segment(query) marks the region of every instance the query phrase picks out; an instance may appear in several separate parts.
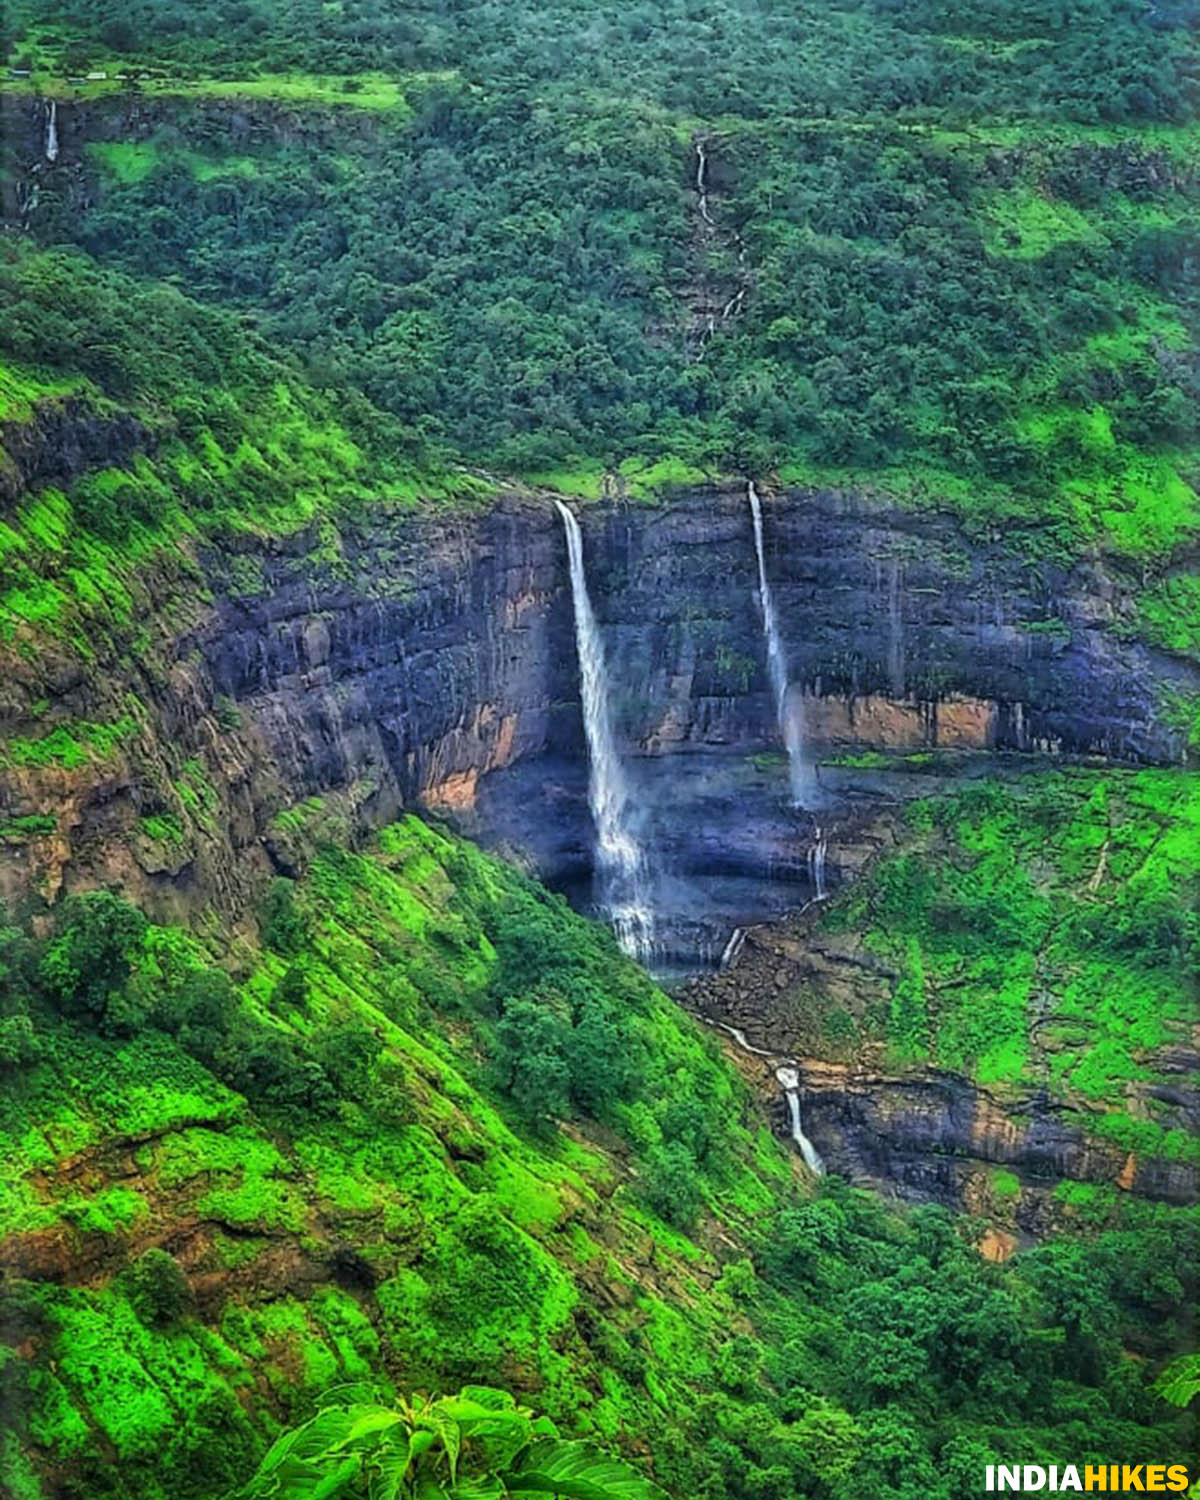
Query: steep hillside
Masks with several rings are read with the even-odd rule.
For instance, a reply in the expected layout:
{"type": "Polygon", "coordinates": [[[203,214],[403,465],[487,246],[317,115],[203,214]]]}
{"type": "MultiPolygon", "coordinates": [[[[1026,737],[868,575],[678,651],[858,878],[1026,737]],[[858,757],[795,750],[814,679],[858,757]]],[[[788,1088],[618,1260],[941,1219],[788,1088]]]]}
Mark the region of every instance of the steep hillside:
{"type": "Polygon", "coordinates": [[[211,1496],[247,1473],[264,1438],[326,1388],[346,1381],[410,1387],[485,1378],[527,1392],[568,1428],[627,1446],[678,1496],[971,1495],[982,1464],[1017,1446],[1119,1458],[1183,1450],[1185,1435],[1147,1386],[1157,1364],[1123,1355],[1163,1349],[1158,1321],[1193,1274],[1193,1214],[1133,1207],[1093,1243],[1050,1245],[1003,1269],[986,1266],[939,1210],[901,1219],[833,1180],[816,1194],[714,1048],[594,927],[468,846],[409,818],[360,855],[318,850],[304,881],[273,886],[262,914],[265,946],[236,945],[233,986],[182,931],[146,926],[134,910],[101,893],[66,903],[46,940],[6,932],[4,1300],[7,1471],[17,1496],[211,1496]]]}
{"type": "MultiPolygon", "coordinates": [[[[850,756],[893,784],[911,783],[902,815],[890,809],[858,835],[867,863],[835,901],[747,933],[729,970],[688,987],[688,1003],[744,1032],[769,1054],[802,1059],[799,1096],[806,1129],[826,1158],[849,1176],[890,1183],[906,1196],[971,1209],[1010,1231],[1043,1233],[1075,1202],[1103,1219],[1123,1192],[1174,1203],[1192,1203],[1200,1192],[1195,991],[1196,778],[1188,773],[1033,769],[1008,762],[1005,778],[954,786],[948,754],[850,756]]],[[[760,1085],[777,1087],[770,1065],[759,1064],[760,1085]]]]}

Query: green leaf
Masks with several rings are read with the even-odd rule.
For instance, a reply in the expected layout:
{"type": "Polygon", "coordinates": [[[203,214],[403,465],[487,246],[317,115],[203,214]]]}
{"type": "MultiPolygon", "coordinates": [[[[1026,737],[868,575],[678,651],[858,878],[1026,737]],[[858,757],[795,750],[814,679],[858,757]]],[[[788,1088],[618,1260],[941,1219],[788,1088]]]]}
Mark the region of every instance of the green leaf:
{"type": "Polygon", "coordinates": [[[343,1492],[352,1481],[358,1477],[361,1466],[361,1458],[356,1454],[342,1460],[335,1470],[323,1478],[309,1493],[309,1500],[329,1500],[343,1492]]]}
{"type": "Polygon", "coordinates": [[[407,1433],[401,1434],[392,1432],[371,1457],[372,1473],[370,1483],[371,1500],[397,1500],[406,1479],[412,1457],[412,1448],[407,1433]]]}
{"type": "Polygon", "coordinates": [[[1164,1400],[1177,1407],[1186,1407],[1200,1392],[1200,1355],[1189,1355],[1177,1359],[1160,1374],[1154,1385],[1154,1389],[1164,1400]]]}
{"type": "Polygon", "coordinates": [[[300,1427],[284,1433],[273,1443],[261,1461],[255,1478],[264,1477],[277,1469],[296,1443],[304,1429],[300,1427]]]}
{"type": "Polygon", "coordinates": [[[517,1411],[516,1399],[507,1391],[481,1385],[467,1385],[462,1388],[459,1398],[493,1410],[504,1411],[517,1411]]]}
{"type": "Polygon", "coordinates": [[[497,1410],[460,1398],[450,1398],[438,1404],[437,1411],[459,1426],[461,1436],[472,1436],[486,1434],[510,1433],[520,1441],[525,1441],[530,1434],[530,1418],[525,1414],[515,1410],[497,1410]]]}
{"type": "Polygon", "coordinates": [[[413,1431],[410,1437],[410,1454],[413,1461],[417,1460],[425,1454],[434,1446],[436,1439],[436,1433],[426,1428],[413,1431]]]}
{"type": "Polygon", "coordinates": [[[509,1493],[515,1495],[551,1494],[565,1500],[667,1500],[662,1491],[629,1465],[599,1453],[590,1443],[543,1439],[530,1446],[520,1457],[520,1467],[502,1476],[509,1493]]]}
{"type": "Polygon", "coordinates": [[[421,1427],[431,1429],[440,1441],[446,1453],[452,1482],[456,1478],[457,1463],[461,1447],[462,1435],[457,1422],[444,1411],[445,1403],[439,1402],[419,1415],[418,1422],[421,1427]]]}
{"type": "Polygon", "coordinates": [[[461,1478],[449,1492],[450,1500],[505,1500],[505,1488],[501,1480],[495,1475],[461,1478]]]}
{"type": "Polygon", "coordinates": [[[361,1414],[354,1419],[346,1436],[337,1446],[341,1448],[359,1440],[365,1436],[383,1431],[395,1426],[403,1421],[402,1415],[388,1408],[378,1406],[363,1410],[361,1414]]]}

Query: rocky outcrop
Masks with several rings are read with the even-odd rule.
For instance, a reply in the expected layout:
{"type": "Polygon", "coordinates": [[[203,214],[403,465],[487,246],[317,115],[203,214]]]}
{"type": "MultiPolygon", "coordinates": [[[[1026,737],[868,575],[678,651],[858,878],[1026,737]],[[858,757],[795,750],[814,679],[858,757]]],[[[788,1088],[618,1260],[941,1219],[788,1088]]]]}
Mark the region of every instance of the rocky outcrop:
{"type": "MultiPolygon", "coordinates": [[[[1102,1106],[1039,1086],[986,1087],[965,1075],[930,1065],[890,1066],[879,1044],[839,1042],[824,1029],[830,1014],[859,1015],[886,1009],[897,974],[850,932],[824,931],[815,907],[784,922],[747,931],[732,968],[690,981],[681,992],[682,1001],[725,1035],[742,1070],[770,1103],[781,1135],[789,1128],[775,1073],[775,1062],[786,1058],[795,1065],[803,1127],[832,1171],[914,1202],[932,1201],[976,1213],[1017,1234],[1044,1234],[1062,1220],[1062,1206],[1054,1191],[1063,1181],[1114,1189],[1174,1205],[1200,1200],[1200,1172],[1193,1163],[1132,1152],[1095,1129],[1102,1106]]],[[[1183,1045],[1145,1059],[1147,1080],[1129,1083],[1121,1106],[1133,1119],[1153,1119],[1182,1139],[1200,1132],[1200,1052],[1183,1045]]],[[[891,841],[887,817],[852,832],[847,851],[860,864],[891,841]]]]}
{"type": "Polygon", "coordinates": [[[144,424],[125,411],[103,412],[83,397],[65,397],[59,400],[40,402],[27,419],[0,422],[0,505],[14,506],[23,494],[45,483],[68,484],[86,469],[122,465],[136,452],[151,448],[153,437],[144,424]]]}

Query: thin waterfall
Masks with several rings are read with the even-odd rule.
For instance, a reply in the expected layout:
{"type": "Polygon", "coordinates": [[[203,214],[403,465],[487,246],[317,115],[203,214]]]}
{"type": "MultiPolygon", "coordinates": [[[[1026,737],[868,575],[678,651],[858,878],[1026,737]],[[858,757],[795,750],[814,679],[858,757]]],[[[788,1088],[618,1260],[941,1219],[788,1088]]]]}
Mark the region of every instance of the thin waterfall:
{"type": "Polygon", "coordinates": [[[787,669],[772,596],[766,573],[761,502],[752,480],[747,490],[753,523],[759,582],[759,597],[767,649],[769,674],[776,705],[777,717],[787,751],[792,800],[798,807],[812,800],[812,773],[804,758],[802,717],[789,686],[787,669]]]}
{"type": "Polygon", "coordinates": [[[807,860],[810,879],[814,892],[813,899],[818,902],[824,901],[827,894],[825,876],[828,840],[819,825],[815,831],[815,840],[808,852],[807,860]]]}
{"type": "Polygon", "coordinates": [[[708,160],[705,144],[701,141],[696,141],[697,166],[695,183],[698,196],[699,212],[706,223],[713,225],[708,206],[707,183],[707,164],[708,160]]]}
{"type": "Polygon", "coordinates": [[[48,162],[55,163],[59,154],[56,108],[56,101],[51,99],[48,106],[45,147],[45,157],[48,162]]]}
{"type": "Polygon", "coordinates": [[[745,942],[745,928],[735,927],[722,952],[719,966],[722,971],[727,969],[735,962],[745,942]]]}
{"type": "MultiPolygon", "coordinates": [[[[825,1175],[826,1169],[822,1158],[802,1128],[799,1099],[800,1074],[798,1069],[791,1061],[774,1065],[774,1076],[784,1090],[789,1112],[792,1138],[808,1168],[817,1176],[825,1175]]],[[[776,1054],[750,1043],[743,1030],[726,1022],[712,1020],[702,1016],[705,1023],[727,1032],[742,1050],[753,1056],[774,1060],[776,1054]]]]}
{"type": "Polygon", "coordinates": [[[566,505],[556,499],[567,539],[584,723],[589,753],[589,803],[596,831],[597,865],[601,898],[624,952],[645,961],[653,947],[653,920],[648,891],[648,875],[644,853],[629,826],[629,795],[611,724],[607,671],[603,648],[587,588],[581,532],[575,516],[566,505]]]}
{"type": "Polygon", "coordinates": [[[799,1149],[808,1168],[817,1176],[825,1175],[825,1167],[820,1155],[802,1129],[799,1100],[800,1075],[797,1069],[790,1066],[781,1066],[776,1069],[776,1077],[784,1090],[790,1114],[792,1138],[799,1149]]]}

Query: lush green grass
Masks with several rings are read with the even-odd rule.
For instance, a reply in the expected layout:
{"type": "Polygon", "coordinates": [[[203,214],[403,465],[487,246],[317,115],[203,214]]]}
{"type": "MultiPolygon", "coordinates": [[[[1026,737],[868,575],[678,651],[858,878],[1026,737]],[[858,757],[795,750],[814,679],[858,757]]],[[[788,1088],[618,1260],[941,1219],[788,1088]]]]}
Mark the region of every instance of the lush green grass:
{"type": "MultiPolygon", "coordinates": [[[[1188,772],[1033,772],[1012,782],[979,784],[911,804],[902,852],[886,858],[825,919],[833,930],[861,929],[866,946],[897,968],[892,994],[859,1019],[866,1037],[884,1041],[899,1059],[923,1059],[968,1072],[989,1086],[1047,1086],[1082,1109],[1104,1104],[1123,1118],[1126,1086],[1157,1079],[1156,1051],[1185,1040],[1193,1014],[1195,846],[1200,833],[1200,781],[1188,772]]],[[[1160,1127],[1146,1120],[1140,1145],[1174,1154],[1160,1127]]]]}

